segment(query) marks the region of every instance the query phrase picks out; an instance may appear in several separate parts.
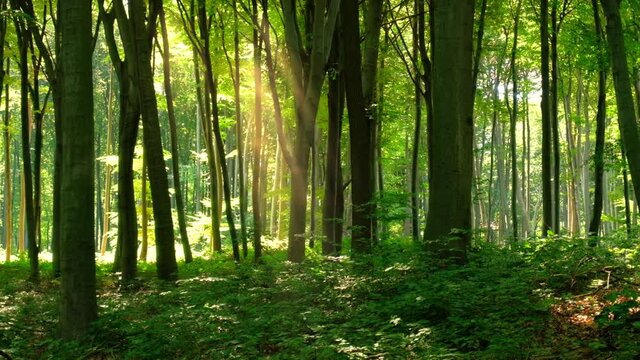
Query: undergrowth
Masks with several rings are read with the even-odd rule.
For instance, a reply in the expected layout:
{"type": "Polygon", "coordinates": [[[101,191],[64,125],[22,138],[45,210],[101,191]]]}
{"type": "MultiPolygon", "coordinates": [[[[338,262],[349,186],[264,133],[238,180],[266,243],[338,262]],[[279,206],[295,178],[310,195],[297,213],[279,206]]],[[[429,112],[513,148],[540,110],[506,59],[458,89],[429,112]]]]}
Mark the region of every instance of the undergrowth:
{"type": "Polygon", "coordinates": [[[43,278],[38,286],[27,283],[28,265],[26,261],[0,265],[0,348],[16,359],[263,359],[452,359],[635,358],[640,352],[640,329],[638,289],[635,278],[638,255],[636,245],[615,240],[597,249],[588,248],[582,239],[555,238],[521,243],[508,249],[485,245],[471,250],[469,264],[463,267],[436,260],[400,240],[378,246],[373,255],[355,262],[346,257],[324,258],[312,253],[302,265],[284,262],[284,251],[269,250],[263,265],[255,266],[248,261],[235,265],[226,254],[179,265],[180,280],[171,283],[155,280],[153,265],[141,265],[139,279],[124,288],[106,264],[98,267],[98,287],[99,319],[88,338],[81,342],[58,341],[56,330],[58,280],[49,278],[50,264],[43,264],[43,278]]]}

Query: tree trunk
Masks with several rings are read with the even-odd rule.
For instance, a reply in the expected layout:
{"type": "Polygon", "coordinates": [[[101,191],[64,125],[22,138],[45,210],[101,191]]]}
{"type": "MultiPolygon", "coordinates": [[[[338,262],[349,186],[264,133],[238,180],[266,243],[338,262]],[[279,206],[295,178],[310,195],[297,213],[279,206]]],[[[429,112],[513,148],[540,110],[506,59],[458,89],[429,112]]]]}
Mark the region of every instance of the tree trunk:
{"type": "Polygon", "coordinates": [[[552,229],[555,234],[559,234],[560,230],[560,149],[559,140],[558,117],[558,52],[557,47],[559,27],[557,19],[557,0],[552,0],[551,21],[552,32],[550,37],[551,47],[551,66],[550,105],[550,115],[552,143],[553,165],[553,188],[552,192],[553,196],[553,216],[552,229]]]}
{"type": "MultiPolygon", "coordinates": [[[[297,24],[296,5],[294,0],[286,0],[282,2],[285,33],[288,56],[293,76],[293,90],[296,109],[296,134],[293,155],[288,163],[291,171],[291,188],[288,249],[288,260],[295,262],[301,262],[305,256],[305,245],[307,196],[309,161],[309,154],[318,106],[325,75],[325,67],[337,18],[339,11],[340,1],[332,1],[328,7],[327,0],[319,0],[314,2],[313,22],[309,33],[303,35],[305,39],[310,38],[312,43],[308,54],[300,48],[302,37],[297,24]]],[[[278,136],[283,137],[280,130],[278,136]]]]}
{"type": "Polygon", "coordinates": [[[521,5],[521,1],[518,1],[514,23],[514,28],[513,43],[511,51],[511,71],[512,93],[512,112],[510,120],[510,139],[511,161],[511,206],[512,228],[512,234],[514,242],[518,240],[518,203],[517,199],[518,185],[518,177],[516,143],[516,125],[518,113],[518,99],[517,95],[518,89],[518,80],[516,63],[518,39],[518,31],[521,5]]]}
{"type": "MultiPolygon", "coordinates": [[[[173,224],[171,213],[171,203],[168,188],[168,179],[164,161],[158,114],[157,99],[156,100],[151,63],[151,42],[154,31],[158,8],[157,4],[152,4],[149,19],[145,20],[146,13],[144,2],[128,2],[128,10],[129,18],[126,23],[119,20],[120,30],[123,31],[123,26],[129,26],[129,37],[122,38],[133,42],[124,48],[128,58],[132,61],[131,66],[133,78],[139,91],[141,112],[143,125],[143,142],[146,155],[153,207],[155,227],[156,255],[157,276],[161,279],[168,280],[175,279],[177,275],[177,265],[175,256],[173,224]]],[[[124,18],[124,14],[120,14],[119,19],[124,18]]],[[[125,6],[118,6],[123,10],[125,6]]]]}
{"type": "Polygon", "coordinates": [[[91,2],[82,0],[60,2],[58,6],[61,26],[61,60],[62,97],[61,110],[65,119],[62,125],[65,140],[62,159],[61,214],[61,241],[60,245],[61,267],[60,328],[62,337],[76,339],[82,337],[88,332],[90,324],[97,318],[94,229],[94,154],[94,139],[92,61],[92,25],[91,2]]]}
{"type": "MultiPolygon", "coordinates": [[[[108,234],[110,226],[111,196],[111,188],[112,168],[108,161],[105,165],[105,178],[104,201],[103,228],[102,235],[102,239],[100,251],[101,256],[105,255],[108,245],[109,238],[108,234]]],[[[113,98],[114,94],[113,87],[113,75],[111,71],[108,88],[107,101],[107,119],[106,117],[107,125],[107,138],[105,155],[110,156],[112,152],[113,114],[113,98]]]]}
{"type": "Polygon", "coordinates": [[[614,86],[616,95],[618,115],[618,123],[624,146],[635,194],[640,194],[640,137],[636,120],[635,111],[630,82],[622,27],[618,5],[618,1],[614,0],[600,0],[607,20],[606,29],[612,67],[614,86]]]}
{"type": "Polygon", "coordinates": [[[450,258],[456,262],[465,263],[471,236],[471,184],[473,161],[473,126],[472,65],[474,1],[452,0],[434,3],[433,62],[433,109],[434,113],[432,131],[428,134],[431,139],[431,175],[429,180],[430,196],[425,241],[430,250],[435,252],[443,259],[450,258]]]}
{"type": "Polygon", "coordinates": [[[234,57],[235,71],[234,94],[235,98],[236,134],[236,146],[237,156],[238,178],[239,182],[238,191],[240,219],[240,234],[242,245],[243,256],[246,258],[248,254],[247,239],[247,224],[246,226],[247,198],[245,168],[243,141],[243,131],[244,127],[242,117],[240,105],[240,58],[239,35],[237,0],[234,0],[233,4],[234,16],[234,57]]]}
{"type": "Polygon", "coordinates": [[[333,76],[329,77],[327,98],[328,108],[328,123],[327,146],[325,182],[323,205],[323,229],[324,237],[322,245],[322,255],[337,255],[337,244],[341,243],[342,233],[342,219],[344,203],[342,180],[341,148],[342,128],[342,120],[344,105],[344,70],[341,66],[342,48],[337,31],[334,35],[334,40],[329,62],[335,66],[333,76]]]}
{"type": "Polygon", "coordinates": [[[148,188],[147,180],[148,176],[147,171],[147,165],[146,156],[143,151],[141,162],[142,162],[141,181],[141,193],[140,197],[141,209],[141,249],[139,259],[144,262],[148,261],[147,260],[148,252],[148,226],[149,222],[148,209],[148,201],[147,186],[148,188]]]}
{"type": "Polygon", "coordinates": [[[541,42],[541,62],[542,94],[541,98],[542,124],[542,191],[543,219],[542,236],[547,238],[549,230],[553,230],[553,216],[554,210],[553,206],[552,187],[551,156],[552,152],[551,143],[552,138],[550,97],[549,64],[549,42],[548,19],[548,0],[541,0],[540,10],[541,20],[540,24],[541,42]]]}
{"type": "MultiPolygon", "coordinates": [[[[253,60],[255,89],[254,102],[254,134],[252,144],[252,152],[253,156],[252,163],[252,205],[253,209],[252,213],[254,226],[253,234],[254,258],[255,262],[261,262],[262,248],[261,238],[263,225],[261,215],[260,206],[262,202],[262,193],[259,185],[261,180],[266,182],[262,168],[261,150],[262,130],[262,84],[261,61],[261,42],[259,36],[259,28],[268,31],[264,26],[264,17],[261,25],[258,21],[258,5],[257,0],[252,0],[252,12],[254,26],[253,33],[253,37],[254,55],[253,60]]],[[[263,11],[266,11],[266,0],[263,4],[263,11]]]]}
{"type": "Polygon", "coordinates": [[[372,245],[372,237],[374,233],[373,212],[374,208],[372,203],[373,195],[373,146],[371,134],[374,124],[366,112],[366,106],[362,83],[361,57],[359,42],[360,37],[358,15],[358,6],[356,2],[346,1],[342,3],[342,28],[345,59],[350,59],[343,64],[347,105],[349,117],[349,126],[352,184],[352,256],[369,253],[372,245]]]}
{"type": "MultiPolygon", "coordinates": [[[[13,209],[13,191],[11,165],[11,138],[9,130],[10,123],[9,100],[9,86],[8,82],[5,86],[4,98],[5,96],[5,113],[3,117],[4,123],[3,135],[4,143],[4,180],[4,217],[5,253],[5,261],[8,262],[11,260],[13,237],[13,221],[12,217],[13,209]]],[[[11,60],[7,59],[6,71],[0,68],[0,84],[4,83],[5,76],[9,74],[11,60]]],[[[2,19],[0,25],[6,29],[6,20],[2,19]]],[[[4,37],[4,29],[0,33],[0,42],[4,37]]],[[[6,2],[3,1],[1,8],[6,10],[6,2]]],[[[3,53],[4,47],[0,45],[0,57],[3,53]]]]}
{"type": "MultiPolygon", "coordinates": [[[[113,270],[122,272],[122,281],[128,281],[136,277],[137,271],[137,217],[133,182],[134,178],[133,167],[134,153],[140,118],[139,99],[137,89],[133,86],[130,68],[130,59],[121,60],[115,36],[114,24],[117,5],[122,6],[120,2],[115,2],[111,10],[106,13],[103,0],[98,2],[105,30],[105,37],[112,63],[119,82],[119,126],[118,135],[119,139],[118,160],[118,232],[117,245],[115,253],[113,270]]],[[[128,36],[128,32],[120,30],[121,37],[128,36]]],[[[125,13],[122,8],[120,13],[125,13]]],[[[125,44],[129,46],[130,41],[125,44]]]]}
{"type": "Polygon", "coordinates": [[[30,281],[39,281],[39,271],[38,256],[39,250],[35,235],[36,233],[35,213],[33,197],[33,182],[31,162],[30,137],[30,128],[28,99],[29,93],[29,77],[27,57],[27,52],[29,44],[29,35],[23,24],[19,23],[18,20],[14,20],[18,39],[18,46],[20,61],[21,87],[21,107],[20,105],[21,114],[22,150],[24,189],[23,197],[25,202],[24,210],[25,214],[27,247],[28,251],[30,266],[30,281]]]}
{"type": "MultiPolygon", "coordinates": [[[[419,157],[422,113],[421,100],[422,95],[421,90],[421,83],[416,81],[414,84],[414,100],[415,116],[411,158],[410,183],[409,189],[410,193],[411,217],[411,233],[414,244],[419,242],[419,211],[418,196],[418,167],[419,157]]],[[[413,28],[413,42],[414,74],[418,74],[420,70],[418,60],[421,42],[424,35],[424,14],[416,18],[413,28]]],[[[414,5],[416,14],[424,12],[424,0],[417,0],[414,5]]],[[[423,66],[428,66],[428,64],[423,64],[423,66]]]]}
{"type": "Polygon", "coordinates": [[[179,165],[180,161],[177,134],[175,113],[173,101],[173,94],[171,82],[170,55],[168,35],[165,17],[164,9],[160,7],[160,22],[163,40],[163,65],[165,94],[166,98],[170,132],[173,182],[175,194],[178,217],[180,236],[186,263],[192,262],[192,255],[187,232],[187,227],[183,195],[181,185],[179,165]]]}
{"type": "MultiPolygon", "coordinates": [[[[219,113],[217,98],[217,82],[214,75],[210,54],[208,19],[204,0],[198,0],[198,27],[200,34],[201,41],[199,54],[205,68],[205,85],[206,93],[209,97],[206,102],[211,112],[212,117],[206,119],[212,119],[212,123],[207,120],[207,131],[209,135],[209,142],[215,142],[210,150],[211,155],[209,160],[212,179],[213,181],[213,161],[217,159],[219,167],[219,175],[216,182],[218,187],[222,181],[222,190],[224,195],[225,207],[225,212],[229,228],[232,245],[234,259],[237,261],[241,260],[237,235],[233,217],[233,211],[231,205],[231,199],[229,179],[225,158],[224,146],[219,125],[219,113]]],[[[214,183],[212,180],[211,193],[212,202],[219,194],[218,189],[214,189],[214,183]]],[[[215,251],[220,251],[220,244],[213,243],[213,247],[215,251]]],[[[212,207],[212,216],[219,216],[215,213],[219,209],[212,207]]]]}
{"type": "MultiPolygon", "coordinates": [[[[369,150],[372,161],[369,171],[372,184],[371,187],[370,198],[367,200],[370,213],[371,231],[370,237],[373,244],[378,242],[377,219],[374,215],[376,210],[376,205],[374,201],[374,194],[376,191],[376,166],[382,161],[377,153],[377,137],[379,126],[382,120],[379,116],[377,105],[378,62],[380,31],[382,27],[382,18],[383,0],[370,0],[365,3],[364,18],[364,45],[362,53],[362,93],[364,104],[365,118],[369,123],[369,150]]],[[[365,136],[364,133],[359,136],[365,136]]]]}

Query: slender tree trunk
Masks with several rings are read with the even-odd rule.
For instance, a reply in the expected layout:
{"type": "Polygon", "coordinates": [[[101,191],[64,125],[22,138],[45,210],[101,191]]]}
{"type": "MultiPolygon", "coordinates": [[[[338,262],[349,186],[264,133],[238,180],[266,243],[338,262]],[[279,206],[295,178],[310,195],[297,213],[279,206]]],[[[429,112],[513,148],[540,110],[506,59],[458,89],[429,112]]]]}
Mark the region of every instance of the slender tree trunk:
{"type": "Polygon", "coordinates": [[[141,237],[142,235],[141,243],[140,260],[146,263],[148,254],[148,227],[149,219],[148,212],[147,177],[148,179],[147,170],[146,154],[143,151],[141,162],[142,162],[141,181],[141,193],[140,197],[141,201],[141,237]]]}
{"type": "MultiPolygon", "coordinates": [[[[264,18],[262,24],[259,24],[258,19],[259,10],[257,0],[252,0],[252,13],[254,25],[253,34],[254,57],[253,58],[255,92],[254,99],[254,134],[252,144],[252,205],[253,209],[252,213],[254,226],[253,236],[254,256],[255,262],[261,262],[262,248],[261,238],[263,225],[261,215],[260,206],[262,202],[262,195],[260,186],[260,181],[267,181],[263,177],[261,153],[262,127],[262,84],[261,61],[262,50],[258,27],[264,31],[270,31],[264,27],[264,18]]],[[[266,0],[263,3],[263,11],[266,11],[266,0]]]]}
{"type": "Polygon", "coordinates": [[[22,24],[15,20],[15,25],[17,30],[18,42],[18,47],[20,59],[21,89],[21,114],[22,150],[24,189],[25,213],[27,246],[29,256],[30,268],[30,281],[39,281],[39,270],[38,257],[39,249],[35,235],[36,233],[35,213],[33,197],[33,182],[31,162],[29,107],[28,101],[29,91],[29,79],[27,54],[29,38],[28,33],[22,24]]]}
{"type": "MultiPolygon", "coordinates": [[[[589,106],[584,105],[582,115],[587,120],[584,129],[584,143],[581,155],[582,159],[582,186],[584,214],[585,231],[588,236],[590,223],[592,217],[591,210],[592,205],[591,201],[590,186],[590,168],[588,159],[591,158],[591,142],[590,138],[591,134],[591,123],[589,115],[589,106]]],[[[584,98],[583,103],[585,104],[589,104],[589,86],[584,86],[583,91],[584,98]]],[[[605,71],[602,68],[598,71],[605,71]]],[[[597,6],[597,0],[595,3],[597,6]]]]}
{"type": "Polygon", "coordinates": [[[188,239],[184,200],[181,185],[179,165],[180,161],[177,134],[175,113],[173,101],[173,94],[171,82],[170,55],[168,34],[166,25],[164,9],[161,7],[159,16],[163,40],[163,61],[164,83],[165,92],[169,122],[171,146],[173,183],[175,194],[181,243],[182,245],[185,258],[185,263],[190,263],[192,260],[192,254],[188,239]]]}
{"type": "Polygon", "coordinates": [[[559,234],[560,230],[560,153],[558,119],[558,80],[559,76],[558,63],[558,52],[557,47],[559,28],[557,17],[557,6],[558,0],[552,0],[551,21],[552,32],[550,37],[551,47],[551,68],[550,103],[551,121],[553,164],[553,219],[552,228],[555,234],[559,234]]]}
{"type": "MultiPolygon", "coordinates": [[[[414,87],[414,101],[415,115],[413,139],[412,143],[413,147],[411,157],[410,185],[409,189],[411,198],[411,232],[414,243],[419,243],[419,215],[418,192],[418,169],[420,142],[422,113],[421,100],[422,95],[420,87],[420,82],[415,82],[414,87]]],[[[419,71],[418,57],[420,49],[420,45],[421,37],[425,37],[424,30],[424,16],[417,16],[413,28],[413,43],[414,73],[417,75],[419,71]]],[[[424,11],[424,0],[415,0],[415,13],[419,13],[424,11]]]]}
{"type": "Polygon", "coordinates": [[[234,12],[234,57],[235,71],[234,94],[235,98],[236,132],[236,143],[237,157],[238,177],[239,183],[238,189],[240,224],[240,234],[242,245],[243,256],[246,258],[248,254],[247,239],[247,224],[246,226],[247,201],[246,180],[243,141],[243,131],[244,127],[242,117],[240,105],[240,54],[237,0],[234,0],[233,4],[234,12]]]}
{"type": "Polygon", "coordinates": [[[576,173],[577,175],[576,166],[577,162],[576,155],[576,150],[572,120],[571,101],[570,103],[572,84],[571,78],[569,78],[563,98],[565,119],[565,126],[567,142],[567,165],[568,163],[567,176],[567,227],[571,236],[576,236],[580,233],[576,184],[576,173]]]}
{"type": "Polygon", "coordinates": [[[552,170],[551,168],[552,160],[551,156],[552,152],[551,142],[552,136],[550,97],[549,64],[549,41],[548,18],[548,0],[541,0],[540,11],[541,20],[540,24],[541,42],[541,62],[542,94],[541,100],[542,122],[542,191],[543,219],[542,236],[547,238],[549,230],[553,230],[553,216],[554,212],[552,191],[552,170]]]}
{"type": "MultiPolygon", "coordinates": [[[[9,86],[8,82],[5,86],[4,98],[5,96],[5,113],[3,117],[4,123],[3,135],[4,143],[4,198],[5,202],[4,211],[4,220],[5,250],[6,256],[4,261],[8,262],[11,260],[13,237],[13,191],[11,165],[11,138],[9,130],[10,123],[9,100],[9,86]]],[[[10,66],[10,60],[6,59],[6,71],[3,69],[0,70],[0,84],[2,84],[5,76],[9,74],[10,66]]],[[[6,20],[2,19],[0,22],[6,31],[6,20]]],[[[0,8],[6,9],[6,2],[3,1],[0,8]]],[[[4,47],[0,45],[0,53],[3,54],[4,47]]],[[[4,37],[4,31],[3,29],[1,37],[4,37]]]]}
{"type": "Polygon", "coordinates": [[[516,125],[518,114],[518,80],[516,62],[517,56],[518,34],[519,21],[520,17],[521,1],[518,1],[514,23],[514,28],[513,43],[511,51],[511,71],[512,93],[512,112],[510,122],[510,139],[511,161],[511,207],[512,229],[512,234],[514,242],[518,240],[518,203],[517,199],[518,185],[517,155],[516,148],[516,125]]]}
{"type": "Polygon", "coordinates": [[[201,76],[197,55],[194,50],[194,71],[196,82],[196,92],[198,103],[200,122],[200,127],[203,131],[209,176],[210,181],[209,186],[210,212],[211,219],[210,230],[210,249],[212,254],[215,252],[221,252],[221,245],[220,222],[218,207],[217,197],[217,177],[215,155],[213,148],[213,140],[211,124],[211,114],[209,98],[209,93],[206,89],[206,83],[203,95],[201,76]]]}
{"type": "Polygon", "coordinates": [[[626,160],[624,154],[624,146],[622,145],[622,141],[620,141],[621,147],[622,160],[623,172],[623,190],[625,210],[625,225],[627,237],[629,240],[631,236],[631,213],[629,187],[628,178],[627,165],[626,160]]]}
{"type": "MultiPolygon", "coordinates": [[[[217,99],[217,82],[214,75],[210,54],[208,19],[205,4],[203,0],[198,0],[198,26],[202,43],[201,46],[200,56],[203,62],[205,69],[205,87],[206,91],[209,96],[212,122],[207,124],[211,130],[209,133],[211,142],[215,141],[211,150],[212,153],[217,153],[212,160],[218,160],[220,175],[217,182],[218,187],[222,181],[222,191],[224,196],[226,217],[229,228],[232,245],[234,260],[240,261],[240,253],[236,229],[234,224],[233,211],[231,204],[231,198],[229,178],[225,159],[224,158],[224,143],[222,139],[219,123],[219,111],[217,99]]],[[[218,189],[214,190],[212,184],[212,198],[216,198],[213,195],[219,195],[218,189]]],[[[214,250],[219,247],[214,242],[214,250]]],[[[212,212],[217,210],[212,207],[212,212]]]]}
{"type": "MultiPolygon", "coordinates": [[[[105,37],[113,67],[118,78],[119,88],[119,108],[118,151],[118,235],[113,270],[122,272],[122,281],[128,281],[136,277],[137,271],[137,219],[135,199],[133,165],[135,147],[138,134],[138,127],[140,120],[140,112],[138,92],[133,83],[129,60],[121,60],[115,36],[114,22],[116,17],[116,8],[120,9],[123,14],[122,3],[116,2],[109,12],[105,10],[103,0],[99,0],[98,3],[105,30],[105,37]]],[[[128,31],[120,31],[121,38],[128,36],[128,31]]],[[[125,45],[130,46],[130,40],[125,45]]]]}
{"type": "Polygon", "coordinates": [[[156,258],[157,275],[161,279],[167,280],[174,279],[177,275],[177,265],[175,257],[173,225],[166,167],[163,156],[162,142],[159,124],[157,101],[155,93],[151,63],[151,42],[159,9],[157,2],[151,8],[151,12],[146,20],[145,4],[141,2],[129,2],[128,19],[125,14],[124,4],[115,2],[116,9],[121,33],[126,25],[129,32],[128,36],[123,38],[124,42],[129,41],[125,46],[125,52],[131,61],[130,66],[137,90],[138,88],[143,126],[143,143],[146,155],[151,192],[155,224],[156,258]]]}
{"type": "Polygon", "coordinates": [[[344,76],[341,59],[343,47],[336,31],[334,38],[329,63],[333,64],[335,73],[328,80],[328,90],[327,99],[329,116],[328,121],[327,148],[325,182],[323,205],[323,225],[324,239],[322,245],[322,254],[327,255],[338,254],[337,248],[342,236],[342,219],[344,203],[342,180],[341,148],[342,128],[342,120],[344,105],[344,76]]]}
{"type": "MultiPolygon", "coordinates": [[[[108,161],[105,165],[105,178],[104,201],[103,228],[100,252],[101,256],[105,255],[108,245],[109,238],[108,234],[110,226],[111,198],[111,188],[112,168],[108,161]]],[[[106,120],[107,122],[107,141],[105,154],[110,157],[112,150],[113,116],[113,98],[114,94],[113,87],[113,75],[111,69],[108,88],[107,101],[107,110],[106,108],[107,116],[106,120]]]]}
{"type": "Polygon", "coordinates": [[[279,195],[280,172],[281,162],[283,161],[279,144],[276,143],[276,157],[273,175],[273,180],[271,194],[272,192],[271,201],[269,221],[270,223],[269,225],[270,233],[273,237],[277,232],[278,206],[280,194],[279,195]]]}

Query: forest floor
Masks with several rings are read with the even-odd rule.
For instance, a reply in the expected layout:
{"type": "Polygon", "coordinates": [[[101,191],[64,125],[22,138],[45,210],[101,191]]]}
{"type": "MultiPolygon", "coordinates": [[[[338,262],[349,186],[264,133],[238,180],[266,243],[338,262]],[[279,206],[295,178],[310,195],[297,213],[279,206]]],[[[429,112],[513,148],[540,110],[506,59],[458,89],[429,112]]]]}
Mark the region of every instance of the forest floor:
{"type": "Polygon", "coordinates": [[[38,284],[27,283],[28,263],[24,260],[0,265],[0,349],[16,359],[365,359],[635,359],[640,355],[640,290],[634,265],[639,263],[638,245],[610,244],[595,250],[584,247],[584,240],[559,239],[532,241],[507,249],[485,245],[472,251],[469,265],[461,267],[435,260],[399,240],[380,246],[372,257],[355,262],[345,257],[324,258],[312,253],[303,264],[288,264],[283,250],[267,250],[264,265],[255,266],[248,260],[237,266],[226,253],[210,259],[199,258],[188,264],[180,263],[179,281],[169,283],[155,280],[153,263],[140,265],[140,278],[124,287],[106,264],[98,267],[98,289],[99,319],[88,338],[81,343],[58,340],[56,334],[58,280],[52,278],[50,264],[42,263],[42,281],[38,284]]]}

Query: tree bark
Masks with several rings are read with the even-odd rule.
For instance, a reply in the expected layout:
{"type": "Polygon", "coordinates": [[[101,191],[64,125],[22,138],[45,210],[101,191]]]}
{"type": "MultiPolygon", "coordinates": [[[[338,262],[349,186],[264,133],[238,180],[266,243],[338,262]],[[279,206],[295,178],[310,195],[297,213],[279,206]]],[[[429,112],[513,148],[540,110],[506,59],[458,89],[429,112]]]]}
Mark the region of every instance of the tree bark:
{"type": "MultiPolygon", "coordinates": [[[[308,53],[301,47],[303,37],[300,35],[297,21],[295,0],[286,0],[282,2],[285,33],[289,61],[293,76],[293,89],[296,111],[296,124],[293,156],[288,163],[291,173],[290,215],[288,241],[288,260],[295,262],[301,262],[305,256],[305,245],[307,196],[309,161],[309,154],[318,106],[325,75],[325,67],[341,0],[332,1],[327,7],[327,0],[319,0],[314,2],[315,9],[310,33],[306,34],[304,38],[312,38],[312,43],[308,53]]],[[[279,131],[278,136],[282,135],[279,131]]]]}
{"type": "Polygon", "coordinates": [[[518,81],[516,61],[517,59],[518,32],[520,16],[521,1],[518,1],[514,21],[514,28],[513,43],[511,51],[511,71],[512,93],[512,112],[510,120],[510,139],[511,161],[511,207],[512,229],[512,234],[514,242],[518,240],[518,203],[517,199],[518,185],[517,153],[516,148],[516,125],[518,114],[518,81]]]}
{"type": "Polygon", "coordinates": [[[82,0],[59,2],[61,30],[61,100],[61,109],[65,120],[62,125],[65,141],[62,154],[61,235],[60,251],[61,259],[61,272],[60,327],[62,338],[80,338],[86,334],[90,325],[97,317],[96,285],[95,280],[94,207],[94,122],[93,117],[92,30],[91,1],[82,0]]]}
{"type": "Polygon", "coordinates": [[[551,110],[549,102],[550,98],[549,65],[549,42],[548,19],[548,0],[541,0],[540,11],[541,20],[540,24],[541,42],[541,62],[542,94],[541,98],[542,124],[542,191],[543,219],[542,236],[547,238],[549,230],[553,230],[553,209],[552,184],[551,180],[552,176],[551,165],[552,161],[551,156],[552,152],[551,143],[552,138],[551,119],[551,110]]]}
{"type": "Polygon", "coordinates": [[[621,20],[617,0],[600,0],[607,20],[606,30],[610,53],[614,86],[616,95],[618,115],[618,123],[624,146],[635,194],[640,194],[640,137],[638,130],[629,74],[627,66],[627,61],[621,20]]]}
{"type": "Polygon", "coordinates": [[[325,182],[323,205],[323,228],[324,238],[322,244],[322,255],[338,255],[337,244],[341,243],[344,200],[342,181],[341,146],[342,130],[342,120],[344,105],[344,75],[341,58],[343,48],[336,31],[330,57],[329,64],[334,67],[330,70],[327,99],[328,107],[328,125],[325,182]]]}
{"type": "Polygon", "coordinates": [[[24,25],[17,20],[14,20],[18,41],[18,47],[20,62],[21,88],[21,99],[20,108],[21,114],[22,150],[24,190],[23,196],[25,204],[24,209],[25,213],[26,231],[26,237],[30,268],[30,280],[36,282],[39,280],[39,271],[38,256],[39,250],[35,235],[36,233],[35,213],[33,197],[33,179],[31,161],[30,138],[30,129],[28,97],[29,95],[29,79],[27,53],[29,41],[29,34],[24,25]]]}
{"type": "MultiPolygon", "coordinates": [[[[5,256],[5,262],[11,261],[13,238],[13,191],[11,165],[11,138],[9,130],[10,123],[9,100],[9,86],[8,82],[5,86],[4,98],[5,102],[5,113],[3,117],[4,127],[3,131],[4,149],[4,214],[4,218],[5,256]]],[[[3,84],[5,75],[9,74],[10,66],[10,60],[7,58],[6,72],[3,67],[0,71],[0,84],[3,84]]],[[[3,42],[4,32],[6,29],[6,19],[0,19],[0,26],[5,27],[0,33],[0,41],[3,42]]],[[[0,45],[0,58],[4,56],[4,47],[0,45]]],[[[4,0],[0,8],[6,10],[6,3],[4,0]]]]}
{"type": "MultiPolygon", "coordinates": [[[[252,199],[254,231],[253,230],[254,262],[260,262],[262,255],[262,246],[261,239],[263,223],[264,219],[260,216],[261,212],[260,206],[262,202],[262,193],[259,185],[261,181],[266,181],[262,168],[261,150],[262,128],[262,88],[261,55],[262,47],[259,35],[259,30],[269,31],[264,25],[264,17],[261,25],[258,21],[258,4],[257,0],[252,0],[252,13],[254,26],[253,33],[253,40],[254,52],[253,63],[255,91],[254,100],[254,134],[252,144],[252,152],[253,156],[252,163],[252,199]]],[[[263,11],[267,11],[266,0],[262,3],[263,11]]]]}
{"type": "Polygon", "coordinates": [[[471,235],[471,184],[473,161],[473,117],[472,63],[473,35],[474,1],[458,0],[434,2],[433,87],[433,123],[432,132],[428,133],[432,147],[429,207],[425,236],[425,241],[429,249],[444,259],[448,258],[461,263],[466,262],[471,235]]]}

